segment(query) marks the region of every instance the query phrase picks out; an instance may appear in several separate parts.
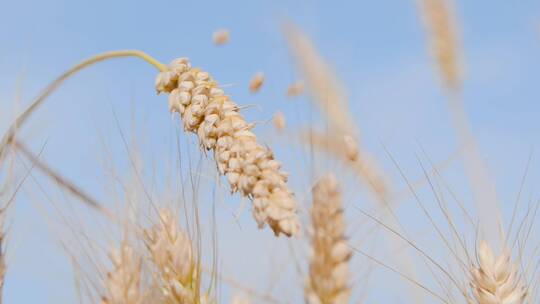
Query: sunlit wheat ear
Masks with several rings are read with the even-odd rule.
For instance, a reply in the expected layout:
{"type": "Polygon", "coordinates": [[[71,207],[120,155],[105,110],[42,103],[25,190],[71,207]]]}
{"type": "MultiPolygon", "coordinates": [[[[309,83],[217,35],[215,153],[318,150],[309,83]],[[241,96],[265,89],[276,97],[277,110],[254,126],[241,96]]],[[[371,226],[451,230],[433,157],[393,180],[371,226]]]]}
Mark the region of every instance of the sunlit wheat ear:
{"type": "Polygon", "coordinates": [[[198,257],[192,246],[191,241],[186,233],[180,229],[171,211],[163,208],[160,212],[159,222],[154,225],[151,229],[145,231],[145,242],[149,252],[151,262],[155,269],[154,274],[157,281],[154,285],[159,287],[160,291],[161,303],[180,304],[190,304],[209,303],[206,293],[201,295],[200,288],[200,274],[201,274],[198,257]]]}
{"type": "Polygon", "coordinates": [[[455,90],[459,89],[461,80],[461,69],[458,52],[458,45],[455,24],[449,6],[450,0],[419,0],[420,7],[429,36],[428,36],[431,51],[439,67],[444,84],[451,90],[455,90]]]}
{"type": "Polygon", "coordinates": [[[253,205],[253,215],[261,229],[267,223],[277,236],[282,233],[288,236],[297,234],[301,228],[297,215],[297,203],[287,185],[287,174],[281,170],[281,163],[275,160],[271,150],[259,144],[256,135],[250,131],[254,125],[245,121],[239,112],[238,106],[226,96],[209,74],[196,68],[192,68],[187,58],[175,59],[169,66],[168,70],[159,74],[156,80],[156,91],[169,93],[169,107],[171,111],[180,113],[183,123],[184,129],[197,135],[202,148],[213,151],[219,172],[227,177],[232,193],[239,191],[242,196],[251,198],[253,205]]]}
{"type": "Polygon", "coordinates": [[[477,304],[521,304],[525,303],[527,292],[526,288],[522,284],[516,266],[512,264],[509,253],[505,250],[499,257],[495,257],[491,248],[485,241],[481,241],[478,252],[478,265],[472,268],[471,273],[471,285],[473,297],[477,304]]]}
{"type": "Polygon", "coordinates": [[[346,242],[345,234],[345,225],[340,194],[336,179],[329,174],[317,182],[312,191],[313,199],[313,204],[310,212],[312,224],[311,238],[312,256],[310,257],[309,272],[305,288],[305,296],[307,304],[335,304],[348,303],[350,288],[348,284],[349,270],[348,262],[351,256],[351,252],[346,242]]]}
{"type": "Polygon", "coordinates": [[[110,252],[109,257],[112,264],[112,269],[106,275],[104,283],[104,291],[101,302],[103,304],[141,304],[145,303],[144,298],[144,293],[141,288],[141,279],[142,257],[130,246],[124,241],[119,248],[110,252]]]}

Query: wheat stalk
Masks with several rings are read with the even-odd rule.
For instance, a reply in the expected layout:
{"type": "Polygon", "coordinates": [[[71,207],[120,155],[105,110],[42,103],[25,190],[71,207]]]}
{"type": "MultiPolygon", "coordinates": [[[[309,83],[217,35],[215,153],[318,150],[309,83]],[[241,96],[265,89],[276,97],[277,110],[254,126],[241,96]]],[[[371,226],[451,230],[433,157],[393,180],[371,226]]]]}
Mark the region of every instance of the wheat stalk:
{"type": "Polygon", "coordinates": [[[501,255],[495,257],[491,248],[485,241],[481,241],[478,252],[478,264],[471,269],[471,280],[470,284],[472,289],[473,297],[477,304],[524,304],[528,292],[522,284],[516,266],[511,263],[509,251],[504,251],[501,255]]]}
{"type": "Polygon", "coordinates": [[[219,172],[227,177],[232,193],[239,191],[242,196],[251,198],[253,202],[253,215],[261,229],[267,223],[277,236],[281,233],[290,236],[299,233],[300,225],[296,212],[297,205],[291,192],[287,186],[287,174],[281,170],[281,163],[275,160],[271,150],[257,143],[257,137],[250,131],[254,125],[249,123],[240,115],[238,106],[230,100],[207,73],[196,68],[192,68],[187,58],[181,58],[173,61],[169,66],[167,71],[159,73],[156,80],[156,91],[169,93],[169,106],[171,111],[180,113],[183,123],[184,129],[197,135],[202,148],[213,151],[219,172]]]}
{"type": "Polygon", "coordinates": [[[4,303],[3,302],[3,293],[5,280],[5,276],[7,268],[6,262],[5,241],[4,223],[5,215],[5,209],[1,209],[3,210],[0,210],[0,304],[4,303]]]}
{"type": "Polygon", "coordinates": [[[346,242],[345,235],[345,224],[342,209],[341,198],[336,179],[331,175],[327,175],[317,182],[312,191],[313,203],[311,210],[312,231],[311,238],[312,253],[309,266],[309,275],[305,287],[305,296],[307,304],[333,304],[348,303],[350,288],[348,284],[348,262],[351,256],[351,252],[346,242]]]}
{"type": "Polygon", "coordinates": [[[106,216],[108,219],[114,219],[112,212],[87,193],[53,170],[44,162],[39,159],[39,157],[33,154],[26,145],[16,139],[14,139],[12,144],[20,153],[32,163],[34,167],[42,172],[61,187],[79,199],[91,208],[106,216]]]}

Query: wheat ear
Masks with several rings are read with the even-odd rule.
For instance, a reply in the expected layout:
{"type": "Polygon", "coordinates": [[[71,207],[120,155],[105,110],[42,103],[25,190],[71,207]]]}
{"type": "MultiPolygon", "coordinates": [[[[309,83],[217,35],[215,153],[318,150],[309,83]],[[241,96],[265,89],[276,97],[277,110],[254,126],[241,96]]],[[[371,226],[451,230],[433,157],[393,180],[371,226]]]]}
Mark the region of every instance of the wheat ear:
{"type": "Polygon", "coordinates": [[[452,0],[419,0],[420,7],[428,35],[428,41],[441,76],[444,87],[449,91],[449,107],[452,123],[459,141],[459,145],[464,147],[462,154],[464,169],[470,184],[479,216],[480,230],[485,235],[487,240],[495,247],[499,241],[498,231],[502,231],[502,222],[499,209],[495,183],[491,178],[484,158],[481,154],[468,120],[461,95],[462,79],[462,64],[459,49],[457,25],[453,17],[451,6],[453,2],[452,0]]]}
{"type": "Polygon", "coordinates": [[[253,215],[261,229],[267,223],[277,236],[281,233],[290,236],[299,233],[300,226],[297,214],[297,204],[291,192],[287,186],[287,174],[281,170],[281,163],[275,160],[270,149],[264,147],[257,142],[257,137],[251,131],[254,125],[246,122],[239,112],[238,106],[225,95],[208,73],[192,67],[187,58],[180,58],[173,61],[168,67],[167,71],[159,73],[156,80],[156,88],[158,92],[169,93],[169,107],[172,112],[178,112],[182,118],[184,129],[197,135],[202,148],[213,151],[219,172],[227,177],[232,192],[240,192],[241,196],[252,198],[253,206],[253,215]]]}
{"type": "Polygon", "coordinates": [[[267,222],[277,236],[282,233],[288,236],[294,235],[300,231],[300,225],[296,213],[296,203],[286,184],[287,174],[280,170],[281,164],[274,159],[271,151],[257,143],[255,135],[249,130],[254,126],[246,122],[239,113],[238,107],[224,95],[207,73],[191,68],[186,59],[175,60],[171,66],[167,67],[143,52],[135,50],[122,50],[103,53],[89,58],[73,66],[48,85],[36,99],[16,118],[0,141],[0,162],[5,154],[6,147],[13,142],[16,132],[49,95],[53,92],[68,78],[87,67],[99,62],[120,57],[135,57],[145,61],[160,71],[156,84],[157,92],[171,92],[169,102],[171,109],[181,112],[186,130],[197,133],[204,148],[214,150],[220,173],[227,176],[233,193],[238,191],[253,200],[253,214],[260,228],[267,222]]]}
{"type": "Polygon", "coordinates": [[[305,288],[305,296],[307,304],[337,304],[348,303],[350,288],[348,284],[348,262],[351,256],[351,252],[346,242],[345,234],[345,226],[340,193],[336,179],[331,175],[327,175],[317,182],[312,191],[313,203],[311,210],[312,231],[311,236],[312,255],[310,259],[309,272],[305,288]]]}
{"type": "Polygon", "coordinates": [[[526,288],[522,284],[516,268],[512,263],[508,251],[504,251],[501,255],[495,257],[491,248],[485,241],[481,241],[478,252],[478,264],[471,269],[471,285],[473,297],[477,304],[521,304],[525,303],[527,292],[526,288]]]}
{"type": "Polygon", "coordinates": [[[201,271],[198,259],[193,249],[190,239],[186,233],[179,228],[176,220],[172,212],[168,209],[161,209],[159,215],[159,222],[154,225],[151,229],[145,231],[145,242],[149,252],[151,261],[155,269],[157,281],[155,285],[160,289],[160,303],[177,304],[195,304],[208,303],[207,295],[200,295],[200,275],[201,271]]]}
{"type": "Polygon", "coordinates": [[[461,79],[461,71],[457,45],[458,45],[454,22],[450,13],[449,4],[449,0],[420,0],[420,7],[426,28],[429,34],[429,43],[432,54],[438,66],[445,85],[448,89],[455,90],[459,90],[461,79]]]}
{"type": "Polygon", "coordinates": [[[107,273],[104,284],[104,293],[101,302],[103,304],[141,304],[145,303],[144,298],[144,293],[141,288],[141,280],[142,258],[127,242],[123,241],[119,248],[110,252],[109,257],[112,263],[112,269],[107,273]]]}

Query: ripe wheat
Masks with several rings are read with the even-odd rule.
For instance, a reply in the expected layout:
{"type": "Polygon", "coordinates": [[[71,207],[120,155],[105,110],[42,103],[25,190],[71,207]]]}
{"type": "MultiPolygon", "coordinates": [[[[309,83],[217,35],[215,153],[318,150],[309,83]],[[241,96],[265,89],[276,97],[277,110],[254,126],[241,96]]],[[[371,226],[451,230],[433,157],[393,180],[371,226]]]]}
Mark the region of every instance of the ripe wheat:
{"type": "Polygon", "coordinates": [[[495,257],[490,247],[485,241],[481,241],[478,252],[478,266],[471,268],[471,286],[474,299],[477,304],[521,304],[525,303],[527,292],[526,288],[522,284],[516,266],[511,263],[509,251],[504,251],[499,257],[495,257]]]}
{"type": "Polygon", "coordinates": [[[104,283],[104,293],[101,302],[103,304],[141,304],[145,303],[144,298],[144,293],[141,289],[141,279],[142,257],[131,246],[123,241],[119,248],[110,252],[109,257],[112,263],[113,268],[107,274],[104,283]]]}
{"type": "Polygon", "coordinates": [[[249,123],[240,115],[238,106],[230,100],[207,73],[191,66],[187,58],[180,58],[173,61],[169,66],[167,71],[159,73],[156,82],[156,88],[158,92],[169,93],[169,107],[172,112],[178,112],[182,118],[184,129],[197,135],[202,148],[213,151],[219,172],[227,177],[232,193],[239,191],[242,196],[252,198],[253,206],[253,215],[261,229],[267,223],[277,236],[282,233],[288,236],[298,234],[300,225],[297,215],[297,204],[291,192],[287,186],[287,174],[281,170],[281,163],[275,160],[271,151],[257,142],[257,137],[251,131],[254,125],[249,123]]]}
{"type": "Polygon", "coordinates": [[[313,203],[311,210],[312,231],[311,236],[312,256],[310,257],[309,272],[305,288],[305,295],[307,304],[343,304],[348,303],[351,288],[348,286],[349,268],[348,262],[351,256],[351,252],[346,242],[345,235],[345,224],[342,209],[342,204],[337,182],[333,176],[327,175],[317,182],[312,191],[313,203]]]}
{"type": "Polygon", "coordinates": [[[200,291],[200,276],[201,272],[197,256],[194,251],[190,240],[187,234],[180,230],[172,212],[166,208],[160,211],[159,221],[150,229],[145,231],[146,236],[145,241],[150,257],[152,264],[155,268],[156,284],[160,291],[160,303],[175,304],[193,304],[208,303],[208,299],[206,294],[201,296],[200,291]]]}

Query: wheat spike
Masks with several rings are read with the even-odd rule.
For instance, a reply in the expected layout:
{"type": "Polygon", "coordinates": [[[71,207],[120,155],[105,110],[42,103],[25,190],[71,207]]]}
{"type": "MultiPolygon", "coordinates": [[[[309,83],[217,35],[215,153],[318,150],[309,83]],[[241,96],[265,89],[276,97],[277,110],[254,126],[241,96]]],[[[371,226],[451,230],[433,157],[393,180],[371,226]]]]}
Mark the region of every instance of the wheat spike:
{"type": "Polygon", "coordinates": [[[346,242],[345,235],[345,225],[340,194],[336,179],[331,175],[327,175],[317,182],[312,191],[313,199],[313,204],[311,209],[312,233],[311,237],[312,255],[310,259],[309,272],[305,288],[305,296],[307,304],[337,304],[348,303],[350,288],[348,284],[348,262],[351,256],[351,252],[346,242]]]}
{"type": "Polygon", "coordinates": [[[145,231],[145,242],[149,252],[151,262],[155,268],[157,281],[155,285],[160,289],[160,303],[175,304],[193,304],[208,303],[206,295],[200,296],[200,268],[190,240],[188,236],[184,231],[180,230],[172,212],[167,209],[160,210],[159,222],[154,225],[151,229],[145,231]]]}
{"type": "Polygon", "coordinates": [[[526,289],[522,284],[516,268],[512,263],[508,251],[504,251],[501,255],[495,257],[491,248],[485,241],[481,241],[478,253],[478,265],[471,269],[471,285],[473,297],[477,304],[521,304],[525,303],[527,293],[526,289]]]}
{"type": "Polygon", "coordinates": [[[457,40],[455,26],[450,12],[448,0],[420,0],[420,7],[429,36],[430,49],[439,67],[444,84],[451,90],[457,90],[460,86],[460,78],[461,74],[460,67],[459,58],[457,50],[457,40]]]}
{"type": "Polygon", "coordinates": [[[300,30],[291,24],[285,26],[285,34],[291,54],[292,54],[298,69],[305,81],[306,93],[309,93],[315,103],[319,108],[321,112],[328,120],[332,129],[342,134],[347,134],[354,133],[354,120],[350,114],[348,107],[348,102],[342,86],[336,77],[331,68],[321,57],[312,43],[300,30]]]}
{"type": "Polygon", "coordinates": [[[141,289],[141,279],[142,257],[130,246],[124,241],[118,249],[110,252],[109,257],[112,263],[113,268],[107,273],[104,284],[105,293],[102,296],[101,304],[144,304],[144,294],[141,289]]]}
{"type": "Polygon", "coordinates": [[[219,172],[227,177],[232,192],[239,192],[242,196],[251,198],[253,205],[253,215],[261,229],[267,223],[277,236],[282,233],[288,236],[298,234],[300,225],[297,215],[297,205],[292,193],[287,186],[287,174],[281,170],[281,163],[275,160],[270,149],[264,147],[257,142],[257,137],[251,131],[254,125],[246,122],[239,112],[238,106],[230,100],[207,73],[196,68],[192,68],[187,58],[181,58],[173,61],[169,66],[168,70],[158,74],[156,81],[156,91],[169,93],[169,107],[171,111],[180,113],[183,123],[184,129],[197,135],[202,148],[213,151],[219,172]]]}

